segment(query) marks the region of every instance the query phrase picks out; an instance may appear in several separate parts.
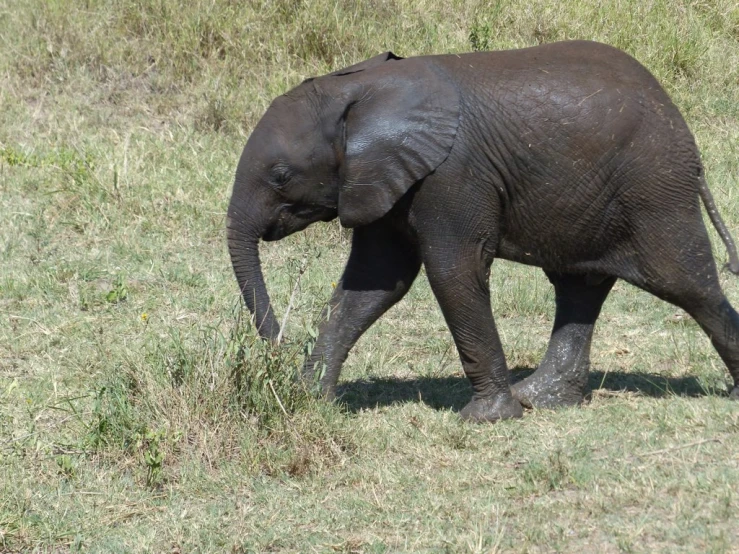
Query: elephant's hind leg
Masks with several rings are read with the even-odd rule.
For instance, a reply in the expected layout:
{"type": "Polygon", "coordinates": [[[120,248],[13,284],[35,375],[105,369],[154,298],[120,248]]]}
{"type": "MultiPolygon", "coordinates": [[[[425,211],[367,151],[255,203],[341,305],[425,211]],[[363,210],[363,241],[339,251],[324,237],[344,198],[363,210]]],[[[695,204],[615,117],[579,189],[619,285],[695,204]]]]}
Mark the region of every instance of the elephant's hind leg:
{"type": "Polygon", "coordinates": [[[735,400],[739,400],[739,316],[719,287],[718,278],[714,268],[713,272],[715,277],[710,279],[713,283],[705,287],[687,288],[675,285],[673,280],[666,282],[651,282],[642,288],[684,309],[700,326],[709,337],[712,344],[726,365],[733,380],[733,386],[730,390],[730,397],[735,400]]]}
{"type": "MultiPolygon", "coordinates": [[[[659,235],[654,230],[651,236],[656,238],[661,247],[659,255],[653,256],[646,254],[642,255],[641,276],[627,279],[633,284],[685,310],[703,329],[727,367],[733,379],[733,387],[730,392],[731,399],[739,399],[739,316],[727,299],[720,287],[718,274],[707,233],[700,220],[693,226],[684,223],[680,229],[673,228],[671,236],[659,235]]],[[[675,220],[685,222],[687,218],[675,220]]]]}
{"type": "Polygon", "coordinates": [[[722,293],[722,298],[716,298],[712,301],[702,302],[695,307],[687,303],[685,308],[699,324],[709,336],[713,345],[727,366],[733,379],[733,387],[730,391],[730,399],[739,400],[739,316],[735,310],[722,293]]]}
{"type": "Polygon", "coordinates": [[[550,341],[545,355],[536,372],[526,379],[512,386],[512,394],[523,406],[531,408],[553,408],[580,404],[589,395],[588,380],[591,342],[594,326],[604,302],[616,280],[613,276],[597,280],[581,275],[565,275],[546,272],[555,289],[556,301],[556,314],[550,341]]]}

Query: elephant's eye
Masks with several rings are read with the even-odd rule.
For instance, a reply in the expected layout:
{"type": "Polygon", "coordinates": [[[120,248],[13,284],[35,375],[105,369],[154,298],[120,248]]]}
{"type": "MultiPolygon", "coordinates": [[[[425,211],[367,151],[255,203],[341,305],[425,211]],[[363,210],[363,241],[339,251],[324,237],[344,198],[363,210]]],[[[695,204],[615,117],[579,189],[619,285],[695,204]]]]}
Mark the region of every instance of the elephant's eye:
{"type": "Polygon", "coordinates": [[[273,167],[271,173],[271,182],[277,187],[282,187],[286,185],[291,179],[291,175],[290,171],[288,167],[282,164],[278,164],[273,167]]]}

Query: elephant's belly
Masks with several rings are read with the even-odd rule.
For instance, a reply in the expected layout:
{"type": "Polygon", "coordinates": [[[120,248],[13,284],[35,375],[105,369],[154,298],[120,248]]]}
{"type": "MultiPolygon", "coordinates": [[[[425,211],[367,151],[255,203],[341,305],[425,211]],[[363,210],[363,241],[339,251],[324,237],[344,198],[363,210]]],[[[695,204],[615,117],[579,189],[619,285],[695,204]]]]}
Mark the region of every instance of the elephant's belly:
{"type": "MultiPolygon", "coordinates": [[[[622,205],[615,192],[617,187],[611,183],[590,182],[588,186],[581,186],[576,190],[566,187],[537,187],[530,183],[525,194],[511,199],[507,211],[504,215],[497,257],[557,272],[575,272],[610,271],[630,233],[622,205]]],[[[574,182],[574,177],[555,180],[564,183],[574,182]]]]}
{"type": "Polygon", "coordinates": [[[615,243],[609,247],[607,241],[598,240],[591,236],[584,236],[574,237],[555,234],[543,234],[540,240],[522,242],[506,237],[502,237],[495,257],[542,268],[548,271],[564,273],[601,273],[610,274],[613,270],[613,254],[618,248],[615,243]]]}
{"type": "Polygon", "coordinates": [[[516,262],[539,267],[543,267],[549,263],[537,250],[524,248],[504,238],[499,245],[496,257],[516,262]]]}

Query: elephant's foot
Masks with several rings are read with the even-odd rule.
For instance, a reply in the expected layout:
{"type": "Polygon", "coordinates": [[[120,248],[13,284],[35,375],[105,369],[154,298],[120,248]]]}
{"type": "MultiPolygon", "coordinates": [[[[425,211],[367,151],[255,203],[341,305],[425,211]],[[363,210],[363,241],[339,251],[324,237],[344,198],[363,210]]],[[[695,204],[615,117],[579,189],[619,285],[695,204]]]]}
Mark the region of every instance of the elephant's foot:
{"type": "Polygon", "coordinates": [[[519,418],[523,416],[523,410],[519,402],[506,393],[491,397],[483,397],[473,396],[472,400],[460,411],[460,416],[467,421],[482,423],[483,422],[493,422],[504,419],[519,418]]]}
{"type": "Polygon", "coordinates": [[[335,400],[339,374],[339,370],[335,368],[327,368],[324,366],[319,370],[316,366],[316,362],[310,361],[305,363],[299,377],[299,381],[305,389],[316,396],[329,401],[335,400]]]}
{"type": "Polygon", "coordinates": [[[729,395],[729,398],[732,400],[739,401],[739,385],[735,385],[737,386],[734,386],[729,395]]]}
{"type": "Polygon", "coordinates": [[[329,402],[336,400],[336,385],[331,385],[329,386],[321,386],[318,390],[318,396],[329,402]]]}
{"type": "Polygon", "coordinates": [[[590,391],[587,384],[587,370],[579,372],[573,380],[572,372],[543,371],[540,369],[524,380],[515,384],[511,387],[513,397],[525,407],[551,409],[568,406],[577,406],[590,398],[590,391]]]}
{"type": "Polygon", "coordinates": [[[304,375],[299,377],[298,384],[310,395],[330,402],[336,400],[337,385],[334,383],[327,384],[322,382],[317,382],[314,376],[306,376],[304,375]]]}

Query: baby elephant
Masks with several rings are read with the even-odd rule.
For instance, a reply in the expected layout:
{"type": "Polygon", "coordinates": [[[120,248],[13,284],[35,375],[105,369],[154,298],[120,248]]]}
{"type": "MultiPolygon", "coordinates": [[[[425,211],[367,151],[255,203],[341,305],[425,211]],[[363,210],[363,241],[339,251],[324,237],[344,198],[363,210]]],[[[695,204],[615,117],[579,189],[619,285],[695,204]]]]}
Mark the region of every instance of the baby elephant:
{"type": "Polygon", "coordinates": [[[250,136],[239,162],[227,219],[229,251],[239,286],[264,338],[276,339],[279,330],[263,280],[258,251],[258,240],[277,240],[317,222],[338,218],[343,226],[354,230],[349,261],[329,303],[331,317],[323,318],[318,341],[304,368],[305,379],[319,378],[323,393],[331,398],[348,351],[373,322],[405,295],[423,265],[452,335],[474,395],[460,416],[477,422],[522,416],[522,406],[549,407],[579,404],[587,392],[591,335],[603,303],[618,277],[686,310],[707,333],[734,380],[731,398],[739,398],[739,317],[722,292],[701,210],[701,200],[729,253],[729,270],[739,275],[736,248],[707,188],[697,147],[684,119],[654,77],[628,54],[603,44],[575,40],[510,51],[401,58],[389,52],[333,73],[306,81],[275,99],[250,136]],[[490,305],[488,270],[496,257],[541,267],[556,289],[556,316],[548,349],[536,373],[512,387],[490,305]]]}

